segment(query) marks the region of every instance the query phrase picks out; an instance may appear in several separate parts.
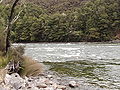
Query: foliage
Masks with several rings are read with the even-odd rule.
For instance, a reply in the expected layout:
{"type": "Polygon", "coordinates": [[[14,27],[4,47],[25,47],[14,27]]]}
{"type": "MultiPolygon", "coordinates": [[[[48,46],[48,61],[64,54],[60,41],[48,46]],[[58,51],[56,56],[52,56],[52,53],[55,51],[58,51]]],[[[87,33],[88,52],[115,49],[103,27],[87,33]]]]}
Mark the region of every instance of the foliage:
{"type": "MultiPolygon", "coordinates": [[[[96,41],[107,41],[115,39],[115,38],[120,32],[120,5],[119,0],[90,0],[81,3],[81,1],[77,0],[73,1],[74,3],[75,1],[77,5],[78,3],[76,10],[74,7],[74,10],[64,9],[67,11],[62,11],[58,9],[53,13],[52,13],[46,8],[43,9],[41,5],[43,3],[37,0],[38,1],[34,1],[35,3],[38,2],[36,6],[36,4],[27,4],[20,15],[20,17],[17,22],[13,25],[12,30],[13,30],[12,35],[12,37],[11,37],[14,42],[70,42],[89,41],[91,42],[96,41]]],[[[73,2],[71,0],[69,1],[62,0],[57,2],[55,2],[59,4],[62,3],[63,6],[67,5],[64,3],[68,3],[73,2]]],[[[49,3],[49,0],[45,0],[44,3],[47,3],[51,5],[53,4],[53,2],[49,3]]],[[[5,18],[7,17],[2,17],[4,21],[5,18]]],[[[55,3],[54,3],[53,8],[55,4],[55,3]]],[[[72,5],[72,4],[73,3],[69,4],[72,5]]],[[[52,8],[51,6],[50,10],[52,8]]],[[[17,13],[19,10],[18,8],[18,10],[17,13]]]]}
{"type": "MultiPolygon", "coordinates": [[[[3,77],[8,72],[9,74],[14,73],[19,73],[21,75],[31,76],[35,76],[39,74],[43,71],[42,68],[43,65],[38,62],[31,59],[25,58],[25,56],[23,56],[24,52],[24,47],[20,46],[21,47],[10,47],[6,53],[5,52],[6,48],[5,50],[6,45],[7,45],[5,41],[7,41],[5,35],[7,32],[7,30],[9,30],[8,32],[10,32],[11,28],[11,27],[9,28],[9,24],[12,25],[13,23],[12,24],[11,20],[13,17],[13,14],[9,14],[10,9],[11,6],[9,5],[6,6],[0,4],[0,12],[1,10],[0,17],[1,15],[0,20],[1,23],[0,28],[0,33],[1,31],[0,36],[0,74],[1,72],[0,76],[1,78],[1,74],[3,77]],[[5,28],[7,24],[8,22],[8,29],[7,29],[5,29],[5,28]],[[9,22],[6,20],[10,19],[9,22]],[[10,6],[9,8],[8,6],[9,6],[10,6]],[[5,74],[4,72],[5,70],[5,74]]],[[[36,7],[33,8],[29,10],[28,8],[31,8],[31,4],[28,4],[28,7],[24,8],[24,9],[21,14],[21,18],[25,19],[31,18],[24,14],[26,14],[26,12],[29,12],[29,16],[34,17],[35,21],[40,17],[36,17],[41,14],[42,14],[42,10],[41,12],[39,11],[40,9],[36,7]],[[31,12],[35,11],[34,12],[34,13],[31,12]],[[37,14],[39,15],[36,15],[37,14]],[[25,18],[24,17],[25,15],[25,18]]],[[[16,3],[12,5],[11,13],[13,11],[15,10],[13,10],[16,3]]],[[[17,15],[19,11],[17,11],[14,15],[15,16],[17,15]]],[[[31,25],[33,22],[34,21],[31,21],[31,25]]],[[[29,22],[28,26],[30,24],[29,22]]],[[[17,9],[19,10],[19,8],[17,9]]],[[[10,34],[12,33],[8,33],[10,34]]]]}
{"type": "MultiPolygon", "coordinates": [[[[39,6],[43,9],[45,9],[49,12],[48,13],[52,14],[51,13],[61,12],[69,10],[73,10],[78,7],[79,7],[80,3],[84,1],[87,1],[85,0],[24,0],[27,2],[25,3],[30,3],[35,4],[39,6]]],[[[10,1],[13,2],[10,0],[4,0],[5,3],[10,3],[10,1]]]]}
{"type": "Polygon", "coordinates": [[[8,63],[9,62],[7,58],[0,56],[0,69],[6,66],[8,63]]]}

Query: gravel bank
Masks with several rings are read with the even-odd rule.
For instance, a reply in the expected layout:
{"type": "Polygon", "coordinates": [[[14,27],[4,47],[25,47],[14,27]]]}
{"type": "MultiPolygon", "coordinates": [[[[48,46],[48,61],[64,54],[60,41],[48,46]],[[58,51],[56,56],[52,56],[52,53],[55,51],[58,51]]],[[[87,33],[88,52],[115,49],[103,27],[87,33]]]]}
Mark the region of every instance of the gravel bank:
{"type": "Polygon", "coordinates": [[[69,81],[68,83],[68,80],[66,84],[65,80],[63,84],[63,80],[59,77],[55,75],[51,74],[53,73],[48,72],[43,74],[42,74],[36,77],[28,77],[30,78],[26,77],[22,78],[18,75],[20,74],[15,73],[11,74],[12,75],[6,74],[4,81],[4,83],[3,81],[0,85],[0,90],[71,90],[68,88],[76,88],[78,87],[78,83],[75,81],[69,81]]]}

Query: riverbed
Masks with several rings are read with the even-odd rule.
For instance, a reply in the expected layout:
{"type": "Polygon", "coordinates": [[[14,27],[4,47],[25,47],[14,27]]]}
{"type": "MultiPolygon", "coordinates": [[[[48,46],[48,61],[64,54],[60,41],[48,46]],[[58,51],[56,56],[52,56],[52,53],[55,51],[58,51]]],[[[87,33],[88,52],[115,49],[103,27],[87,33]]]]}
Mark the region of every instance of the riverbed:
{"type": "Polygon", "coordinates": [[[40,62],[44,62],[45,65],[49,67],[51,71],[54,71],[58,73],[60,75],[65,77],[63,78],[71,78],[81,83],[81,89],[79,90],[119,90],[120,88],[120,44],[105,44],[87,43],[29,43],[25,44],[19,43],[21,44],[14,44],[17,45],[24,45],[25,47],[25,55],[32,57],[34,59],[39,61],[40,62]],[[90,89],[91,85],[93,87],[90,89]],[[83,87],[84,85],[84,89],[83,87]]]}

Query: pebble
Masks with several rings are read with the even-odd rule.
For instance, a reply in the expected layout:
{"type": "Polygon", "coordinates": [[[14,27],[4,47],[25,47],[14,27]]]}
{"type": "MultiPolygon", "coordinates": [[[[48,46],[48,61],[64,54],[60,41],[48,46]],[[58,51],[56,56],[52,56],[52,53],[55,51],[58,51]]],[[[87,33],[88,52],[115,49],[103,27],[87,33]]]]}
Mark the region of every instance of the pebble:
{"type": "Polygon", "coordinates": [[[57,88],[60,89],[65,90],[66,88],[66,86],[60,85],[58,85],[57,88]]]}
{"type": "Polygon", "coordinates": [[[54,87],[56,89],[58,87],[56,83],[53,83],[52,87],[54,87]]]}
{"type": "Polygon", "coordinates": [[[61,80],[60,76],[59,78],[58,76],[57,80],[61,80]]]}
{"type": "Polygon", "coordinates": [[[46,85],[53,85],[55,83],[51,82],[53,81],[47,80],[45,82],[46,85]]]}
{"type": "Polygon", "coordinates": [[[47,78],[53,78],[53,75],[47,75],[47,78]]]}
{"type": "Polygon", "coordinates": [[[53,76],[54,75],[48,75],[46,78],[46,76],[30,77],[25,77],[24,79],[19,76],[19,74],[15,73],[14,73],[10,75],[8,74],[6,74],[5,78],[4,82],[5,80],[5,83],[0,84],[0,90],[66,90],[68,86],[73,87],[77,87],[77,83],[75,81],[71,81],[67,84],[66,82],[66,85],[61,85],[63,84],[58,81],[61,81],[61,78],[53,76]],[[52,80],[49,78],[53,78],[52,80]]]}
{"type": "Polygon", "coordinates": [[[63,90],[61,89],[55,89],[58,90],[63,90]]]}
{"type": "Polygon", "coordinates": [[[70,81],[69,84],[70,87],[77,87],[78,86],[76,82],[74,81],[70,81]]]}
{"type": "Polygon", "coordinates": [[[44,84],[37,85],[38,88],[46,88],[47,86],[47,85],[43,83],[44,84]]]}

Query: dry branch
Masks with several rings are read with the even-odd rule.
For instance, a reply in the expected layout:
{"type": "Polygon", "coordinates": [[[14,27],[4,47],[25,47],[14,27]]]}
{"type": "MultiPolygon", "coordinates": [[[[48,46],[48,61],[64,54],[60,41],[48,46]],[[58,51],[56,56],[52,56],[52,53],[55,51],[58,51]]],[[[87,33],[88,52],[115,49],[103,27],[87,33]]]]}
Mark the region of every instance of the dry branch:
{"type": "Polygon", "coordinates": [[[4,2],[2,1],[4,0],[0,0],[0,3],[4,2]]]}

